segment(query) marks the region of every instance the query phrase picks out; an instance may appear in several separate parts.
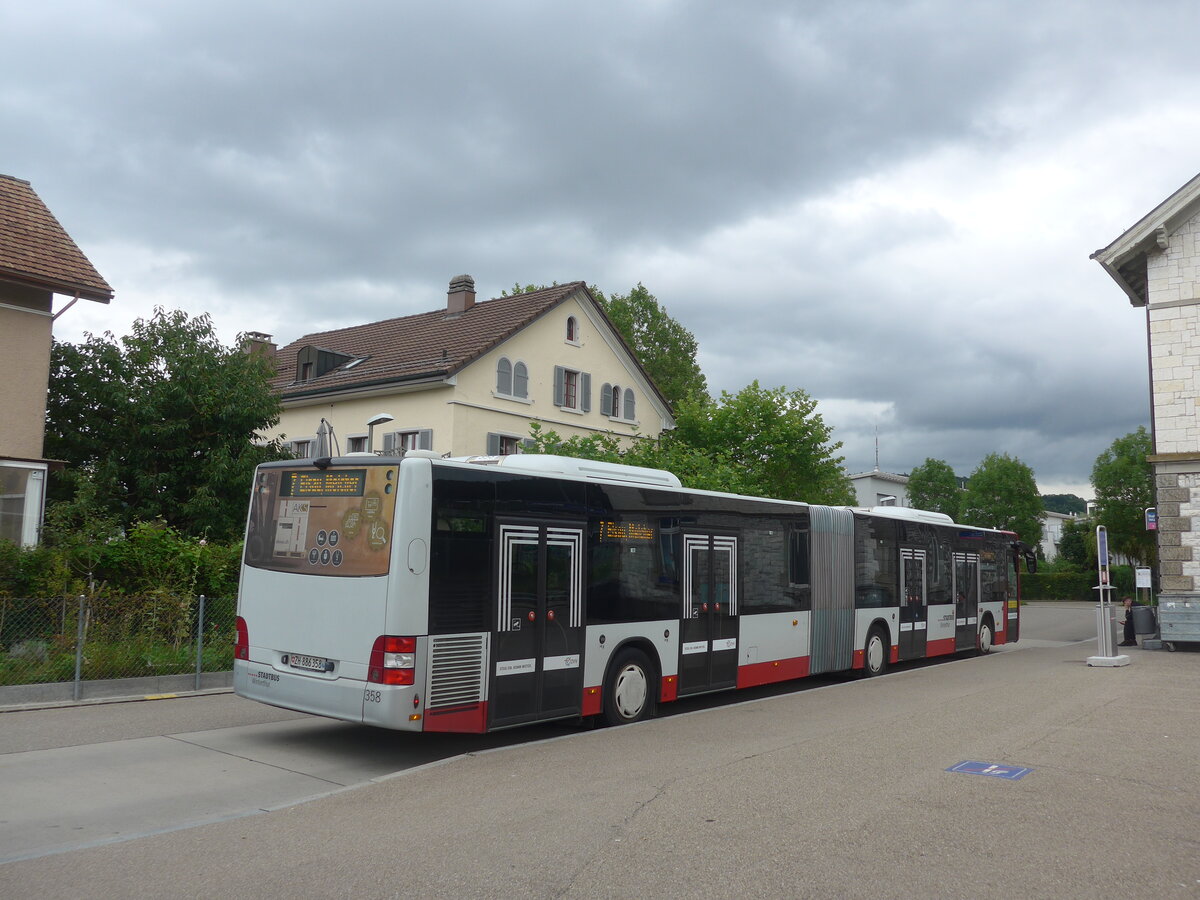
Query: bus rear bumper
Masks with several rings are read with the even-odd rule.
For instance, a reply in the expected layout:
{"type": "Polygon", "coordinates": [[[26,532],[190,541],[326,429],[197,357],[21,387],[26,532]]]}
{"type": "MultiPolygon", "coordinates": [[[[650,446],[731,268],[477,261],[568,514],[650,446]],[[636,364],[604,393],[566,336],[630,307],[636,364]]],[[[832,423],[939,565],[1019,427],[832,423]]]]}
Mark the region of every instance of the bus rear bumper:
{"type": "Polygon", "coordinates": [[[282,671],[267,664],[234,660],[234,692],[242,697],[289,710],[351,722],[407,731],[419,731],[423,728],[420,719],[410,720],[414,688],[376,685],[352,678],[323,679],[282,671]]]}

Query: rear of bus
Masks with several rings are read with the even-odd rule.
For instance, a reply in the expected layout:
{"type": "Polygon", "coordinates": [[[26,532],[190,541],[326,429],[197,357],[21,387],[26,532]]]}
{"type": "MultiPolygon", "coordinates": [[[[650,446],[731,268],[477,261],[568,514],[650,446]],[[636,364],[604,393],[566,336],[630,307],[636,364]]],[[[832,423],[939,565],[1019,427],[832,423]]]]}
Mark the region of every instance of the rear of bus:
{"type": "Polygon", "coordinates": [[[420,715],[412,716],[420,686],[415,672],[416,636],[427,630],[427,616],[425,571],[428,552],[430,460],[364,456],[265,464],[255,472],[240,581],[233,685],[238,695],[283,708],[346,720],[420,730],[420,715]]]}

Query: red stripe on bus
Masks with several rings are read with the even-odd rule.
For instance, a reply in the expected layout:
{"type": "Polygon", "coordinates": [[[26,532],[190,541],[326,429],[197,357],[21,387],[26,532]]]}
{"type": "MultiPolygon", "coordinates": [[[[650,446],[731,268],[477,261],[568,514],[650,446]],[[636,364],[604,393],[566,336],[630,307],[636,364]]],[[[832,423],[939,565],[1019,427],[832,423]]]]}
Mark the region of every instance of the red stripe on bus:
{"type": "Polygon", "coordinates": [[[956,639],[952,637],[944,639],[933,640],[927,641],[926,652],[926,656],[929,657],[952,654],[956,652],[956,639]]]}
{"type": "Polygon", "coordinates": [[[738,668],[737,685],[739,689],[804,677],[809,674],[810,657],[798,657],[741,666],[738,668]]]}
{"type": "Polygon", "coordinates": [[[487,731],[487,702],[480,702],[466,706],[445,709],[427,710],[424,715],[424,732],[484,733],[487,731]]]}
{"type": "Polygon", "coordinates": [[[676,700],[678,696],[678,680],[677,676],[666,676],[661,679],[660,694],[660,702],[671,702],[676,700]]]}
{"type": "Polygon", "coordinates": [[[599,686],[584,688],[582,707],[582,716],[598,715],[602,712],[602,688],[599,686]]]}

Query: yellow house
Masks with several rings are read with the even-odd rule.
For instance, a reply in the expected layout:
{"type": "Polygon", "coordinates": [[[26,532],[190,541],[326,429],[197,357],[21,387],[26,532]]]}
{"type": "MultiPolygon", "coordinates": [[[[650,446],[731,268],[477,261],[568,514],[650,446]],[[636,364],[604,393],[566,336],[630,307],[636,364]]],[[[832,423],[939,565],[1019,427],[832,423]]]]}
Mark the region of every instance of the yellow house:
{"type": "Polygon", "coordinates": [[[0,357],[5,371],[0,381],[0,539],[23,545],[37,544],[42,521],[46,477],[49,467],[63,463],[42,458],[53,321],[52,299],[55,293],[108,304],[114,293],[26,181],[0,174],[0,357]]]}
{"type": "Polygon", "coordinates": [[[473,278],[464,274],[450,281],[445,307],[430,312],[305,336],[276,350],[265,335],[250,335],[260,350],[274,351],[278,374],[273,383],[283,405],[280,424],[271,435],[287,441],[300,458],[318,453],[318,432],[323,418],[333,427],[336,440],[328,453],[425,449],[452,456],[501,455],[520,452],[532,421],[565,437],[605,432],[629,440],[635,435],[654,437],[674,424],[668,404],[582,281],[476,303],[473,278]]]}

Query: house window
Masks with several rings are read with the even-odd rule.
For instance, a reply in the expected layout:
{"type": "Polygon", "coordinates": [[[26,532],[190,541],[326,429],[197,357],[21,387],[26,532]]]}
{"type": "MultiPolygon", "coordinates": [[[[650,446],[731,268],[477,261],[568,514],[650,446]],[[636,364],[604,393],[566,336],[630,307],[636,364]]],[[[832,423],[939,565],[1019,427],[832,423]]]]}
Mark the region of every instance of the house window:
{"type": "Polygon", "coordinates": [[[367,451],[367,446],[368,436],[364,435],[355,435],[347,437],[347,453],[361,453],[367,451]]]}
{"type": "Polygon", "coordinates": [[[578,389],[579,373],[574,371],[566,371],[564,374],[564,389],[563,406],[570,408],[578,408],[578,389]]]}
{"type": "Polygon", "coordinates": [[[46,465],[6,460],[0,463],[0,540],[6,540],[21,546],[33,546],[38,542],[42,519],[46,465]]]}
{"type": "Polygon", "coordinates": [[[310,362],[301,363],[301,368],[299,381],[306,382],[312,380],[314,367],[314,363],[310,362]]]}
{"type": "Polygon", "coordinates": [[[622,390],[620,386],[605,384],[601,390],[601,414],[613,418],[628,421],[635,421],[635,399],[632,389],[622,390]]]}
{"type": "Polygon", "coordinates": [[[579,331],[577,318],[573,316],[569,316],[566,325],[566,341],[575,344],[579,344],[579,331]]]}
{"type": "Polygon", "coordinates": [[[527,452],[533,443],[530,439],[490,432],[487,436],[487,455],[491,456],[512,455],[527,452]]]}
{"type": "Polygon", "coordinates": [[[565,410],[572,410],[586,413],[590,411],[590,374],[558,366],[555,369],[554,396],[554,405],[565,410]]]}
{"type": "Polygon", "coordinates": [[[310,457],[312,452],[312,448],[314,443],[312,440],[298,440],[290,442],[291,450],[294,456],[299,459],[306,459],[310,457]]]}
{"type": "Polygon", "coordinates": [[[432,429],[416,429],[412,430],[388,432],[384,436],[383,450],[385,454],[398,454],[406,451],[419,449],[432,450],[432,429]]]}
{"type": "Polygon", "coordinates": [[[497,364],[497,379],[496,394],[500,396],[527,399],[528,395],[528,371],[526,365],[522,362],[513,363],[502,357],[497,364]]]}

